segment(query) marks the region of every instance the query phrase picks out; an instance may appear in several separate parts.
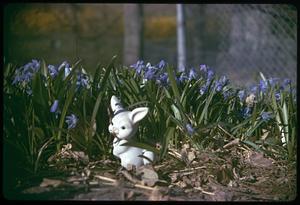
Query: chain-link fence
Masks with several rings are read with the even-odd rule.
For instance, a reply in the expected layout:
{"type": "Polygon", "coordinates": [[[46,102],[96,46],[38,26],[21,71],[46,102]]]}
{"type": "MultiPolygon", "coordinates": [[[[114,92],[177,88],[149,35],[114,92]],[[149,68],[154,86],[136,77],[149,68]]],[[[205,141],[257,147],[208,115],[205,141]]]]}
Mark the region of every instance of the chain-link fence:
{"type": "MultiPolygon", "coordinates": [[[[236,4],[202,4],[200,5],[185,5],[186,17],[187,53],[187,60],[188,66],[196,66],[200,64],[206,64],[213,68],[219,75],[223,74],[227,76],[234,82],[241,85],[248,85],[256,82],[260,71],[267,77],[291,78],[296,83],[297,55],[297,12],[296,8],[290,5],[236,4]]],[[[170,54],[166,58],[176,65],[176,38],[171,38],[162,42],[155,42],[146,40],[145,52],[149,58],[157,60],[162,55],[170,54]],[[160,52],[153,52],[153,50],[160,50],[160,52]]]]}
{"type": "Polygon", "coordinates": [[[189,54],[189,60],[195,64],[204,62],[214,67],[220,73],[227,75],[238,84],[249,84],[253,82],[260,71],[264,73],[267,77],[276,77],[291,78],[296,83],[297,57],[297,11],[295,7],[288,5],[266,5],[260,4],[244,5],[225,4],[221,5],[207,5],[187,6],[187,15],[187,22],[191,21],[195,26],[187,24],[187,34],[196,35],[195,31],[189,32],[191,30],[200,29],[200,38],[196,37],[194,41],[190,42],[189,48],[195,51],[189,54]],[[195,16],[203,19],[199,20],[195,19],[195,16]],[[196,11],[199,15],[194,15],[196,11]]]}

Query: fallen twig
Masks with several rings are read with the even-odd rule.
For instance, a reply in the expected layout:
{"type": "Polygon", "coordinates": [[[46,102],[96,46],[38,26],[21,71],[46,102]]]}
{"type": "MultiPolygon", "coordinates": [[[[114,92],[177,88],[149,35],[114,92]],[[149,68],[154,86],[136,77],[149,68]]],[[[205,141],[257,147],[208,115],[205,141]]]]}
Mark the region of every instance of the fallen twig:
{"type": "Polygon", "coordinates": [[[211,195],[215,195],[215,193],[211,192],[204,191],[201,187],[194,187],[194,189],[199,190],[203,193],[206,194],[211,195]]]}
{"type": "Polygon", "coordinates": [[[219,125],[216,126],[226,134],[232,138],[233,139],[234,139],[236,138],[227,131],[219,125]]]}
{"type": "Polygon", "coordinates": [[[102,180],[114,183],[118,182],[117,181],[117,180],[106,177],[99,175],[95,175],[94,177],[102,180]]]}
{"type": "Polygon", "coordinates": [[[182,158],[181,154],[180,154],[174,150],[172,149],[171,148],[169,152],[168,150],[168,154],[169,154],[177,159],[181,160],[182,158]]]}
{"type": "Polygon", "coordinates": [[[182,170],[176,170],[172,173],[186,172],[192,171],[200,169],[204,169],[207,167],[205,166],[199,166],[201,167],[189,168],[182,170]]]}
{"type": "Polygon", "coordinates": [[[135,183],[141,184],[141,181],[132,176],[128,171],[124,170],[120,172],[127,178],[127,179],[135,184],[137,184],[135,183]]]}
{"type": "Polygon", "coordinates": [[[139,184],[135,184],[134,186],[138,188],[140,188],[153,191],[155,190],[159,190],[158,189],[157,187],[152,187],[154,188],[146,186],[139,184]]]}
{"type": "Polygon", "coordinates": [[[239,138],[237,138],[231,141],[222,147],[225,149],[233,146],[239,144],[240,141],[239,138]]]}
{"type": "MultiPolygon", "coordinates": [[[[156,187],[152,187],[154,188],[146,186],[145,186],[141,184],[134,184],[134,187],[140,188],[152,191],[156,190],[160,190],[156,187]]],[[[106,177],[99,175],[95,175],[95,177],[101,180],[107,181],[109,182],[116,183],[117,181],[117,180],[106,177]]]]}

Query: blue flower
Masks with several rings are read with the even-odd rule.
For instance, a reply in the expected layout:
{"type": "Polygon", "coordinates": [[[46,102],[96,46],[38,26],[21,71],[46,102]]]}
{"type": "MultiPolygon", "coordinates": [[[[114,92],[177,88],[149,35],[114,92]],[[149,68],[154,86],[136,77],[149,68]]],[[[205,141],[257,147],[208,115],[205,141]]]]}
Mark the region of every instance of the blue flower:
{"type": "Polygon", "coordinates": [[[200,71],[204,72],[205,74],[207,71],[207,66],[203,64],[201,65],[200,66],[200,71]]]}
{"type": "Polygon", "coordinates": [[[245,99],[246,95],[244,90],[240,90],[238,93],[238,96],[241,102],[243,102],[245,99]]]}
{"type": "Polygon", "coordinates": [[[285,86],[290,85],[291,85],[291,80],[289,79],[284,79],[284,84],[285,86]]]}
{"type": "Polygon", "coordinates": [[[65,76],[64,74],[64,79],[69,75],[72,69],[70,66],[70,65],[67,61],[63,61],[61,64],[62,65],[59,65],[57,69],[58,73],[62,68],[64,68],[65,76]]]}
{"type": "Polygon", "coordinates": [[[222,90],[223,87],[227,84],[228,80],[225,76],[223,76],[216,82],[215,87],[216,87],[216,91],[218,91],[218,92],[222,90]]]}
{"type": "Polygon", "coordinates": [[[188,132],[189,135],[193,135],[195,132],[195,131],[191,124],[187,123],[189,124],[186,124],[186,128],[188,132]]]}
{"type": "Polygon", "coordinates": [[[217,82],[216,85],[216,90],[217,92],[221,91],[223,87],[221,83],[217,82]]]}
{"type": "Polygon", "coordinates": [[[33,60],[25,65],[24,66],[24,72],[30,71],[31,68],[31,71],[35,73],[36,72],[39,70],[40,66],[40,62],[34,59],[33,60]]]}
{"type": "Polygon", "coordinates": [[[177,79],[176,77],[177,82],[180,83],[184,83],[188,78],[184,72],[183,71],[177,79]]]}
{"type": "Polygon", "coordinates": [[[58,71],[55,66],[51,65],[48,65],[48,70],[51,77],[54,78],[58,75],[58,71]]]}
{"type": "Polygon", "coordinates": [[[20,82],[18,83],[25,83],[25,84],[29,82],[30,82],[33,77],[33,73],[29,72],[24,73],[23,75],[19,76],[20,82]]]}
{"type": "Polygon", "coordinates": [[[231,90],[227,90],[223,92],[223,96],[225,100],[229,98],[229,97],[233,95],[233,92],[229,91],[231,90]]]}
{"type": "Polygon", "coordinates": [[[279,79],[280,78],[272,78],[268,79],[268,81],[271,87],[273,87],[278,83],[279,79]]]}
{"type": "Polygon", "coordinates": [[[214,76],[214,73],[210,68],[207,72],[207,80],[211,80],[214,76]]]}
{"type": "Polygon", "coordinates": [[[40,63],[36,60],[33,59],[32,61],[17,69],[16,69],[14,78],[12,84],[15,85],[21,85],[22,87],[28,95],[32,95],[32,91],[30,86],[29,84],[33,77],[35,73],[39,70],[40,66],[40,63]]]}
{"type": "Polygon", "coordinates": [[[30,62],[30,66],[34,72],[37,72],[39,70],[40,66],[40,62],[34,59],[33,59],[31,63],[30,62]]]}
{"type": "Polygon", "coordinates": [[[279,89],[282,90],[283,90],[288,87],[289,87],[291,91],[291,80],[286,78],[286,80],[285,78],[279,89]]]}
{"type": "Polygon", "coordinates": [[[277,101],[279,101],[281,97],[281,96],[280,92],[276,92],[275,95],[276,102],[277,101]]]}
{"type": "Polygon", "coordinates": [[[224,86],[228,84],[229,80],[226,76],[222,76],[219,81],[224,85],[224,86]]]}
{"type": "Polygon", "coordinates": [[[164,68],[166,66],[166,62],[163,60],[162,60],[158,63],[157,67],[160,69],[164,68]]]}
{"type": "Polygon", "coordinates": [[[259,88],[261,92],[262,91],[264,94],[266,92],[268,87],[268,83],[266,81],[262,80],[260,80],[259,88]]]}
{"type": "Polygon", "coordinates": [[[262,120],[266,122],[270,120],[272,116],[271,113],[272,112],[262,112],[260,116],[262,120]]]}
{"type": "Polygon", "coordinates": [[[257,86],[253,85],[255,86],[251,86],[250,88],[250,92],[254,94],[257,92],[257,86]]]}
{"type": "Polygon", "coordinates": [[[145,72],[144,77],[145,79],[150,80],[154,79],[155,77],[155,73],[156,71],[155,67],[151,66],[149,66],[147,71],[145,72]]]}
{"type": "Polygon", "coordinates": [[[197,74],[194,68],[191,68],[189,72],[188,78],[189,80],[196,79],[197,78],[197,74]]]}
{"type": "Polygon", "coordinates": [[[161,74],[157,77],[156,82],[161,85],[163,86],[167,86],[169,81],[168,77],[168,73],[165,72],[161,74]]]}
{"type": "Polygon", "coordinates": [[[208,86],[205,85],[201,87],[199,91],[200,93],[200,95],[206,94],[205,93],[207,90],[208,86]]]}
{"type": "Polygon", "coordinates": [[[69,115],[71,116],[66,116],[66,121],[65,121],[68,125],[68,129],[70,129],[75,128],[78,121],[78,118],[73,114],[69,115]]]}
{"type": "Polygon", "coordinates": [[[89,86],[89,79],[88,75],[82,72],[78,72],[80,73],[77,73],[77,79],[76,86],[77,84],[77,89],[79,89],[83,87],[88,88],[89,86]]]}
{"type": "Polygon", "coordinates": [[[65,67],[65,73],[64,78],[66,78],[70,73],[72,69],[68,63],[65,67]]]}
{"type": "Polygon", "coordinates": [[[59,101],[57,100],[55,100],[50,109],[50,112],[53,113],[57,111],[59,101]]]}
{"type": "Polygon", "coordinates": [[[139,60],[138,62],[137,60],[137,63],[130,66],[130,67],[135,69],[137,74],[141,74],[141,71],[145,68],[144,61],[143,60],[139,60]]]}
{"type": "Polygon", "coordinates": [[[250,117],[251,115],[251,111],[252,111],[250,107],[245,107],[242,112],[243,117],[246,118],[250,117]]]}

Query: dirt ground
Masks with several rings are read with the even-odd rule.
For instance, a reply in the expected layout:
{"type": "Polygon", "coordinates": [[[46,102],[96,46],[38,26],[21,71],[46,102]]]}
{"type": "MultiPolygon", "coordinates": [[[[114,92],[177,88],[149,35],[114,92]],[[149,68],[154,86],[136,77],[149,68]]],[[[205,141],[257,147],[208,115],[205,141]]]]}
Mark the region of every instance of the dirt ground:
{"type": "Polygon", "coordinates": [[[60,170],[69,174],[48,177],[44,177],[38,182],[35,185],[21,189],[19,195],[17,195],[19,199],[30,199],[57,200],[61,199],[74,200],[141,200],[146,201],[150,200],[189,201],[293,201],[296,197],[296,163],[292,163],[273,156],[266,156],[262,153],[240,145],[229,146],[224,148],[215,150],[209,149],[199,152],[187,145],[180,150],[170,150],[165,160],[152,166],[144,166],[137,169],[129,167],[129,170],[121,168],[118,161],[112,160],[88,161],[88,158],[81,152],[67,150],[49,160],[50,167],[60,170]]]}

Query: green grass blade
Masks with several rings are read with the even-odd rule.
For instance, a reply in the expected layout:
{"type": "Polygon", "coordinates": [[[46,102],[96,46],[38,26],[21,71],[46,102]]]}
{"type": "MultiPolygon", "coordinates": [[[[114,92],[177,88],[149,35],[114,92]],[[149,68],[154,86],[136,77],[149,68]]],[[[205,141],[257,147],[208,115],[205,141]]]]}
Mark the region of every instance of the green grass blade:
{"type": "Polygon", "coordinates": [[[92,114],[91,121],[91,126],[92,128],[95,121],[96,116],[103,96],[105,92],[105,90],[104,88],[106,84],[110,73],[114,66],[114,62],[116,58],[116,56],[114,56],[111,61],[111,62],[108,67],[101,82],[100,86],[101,90],[98,95],[92,114]]]}

